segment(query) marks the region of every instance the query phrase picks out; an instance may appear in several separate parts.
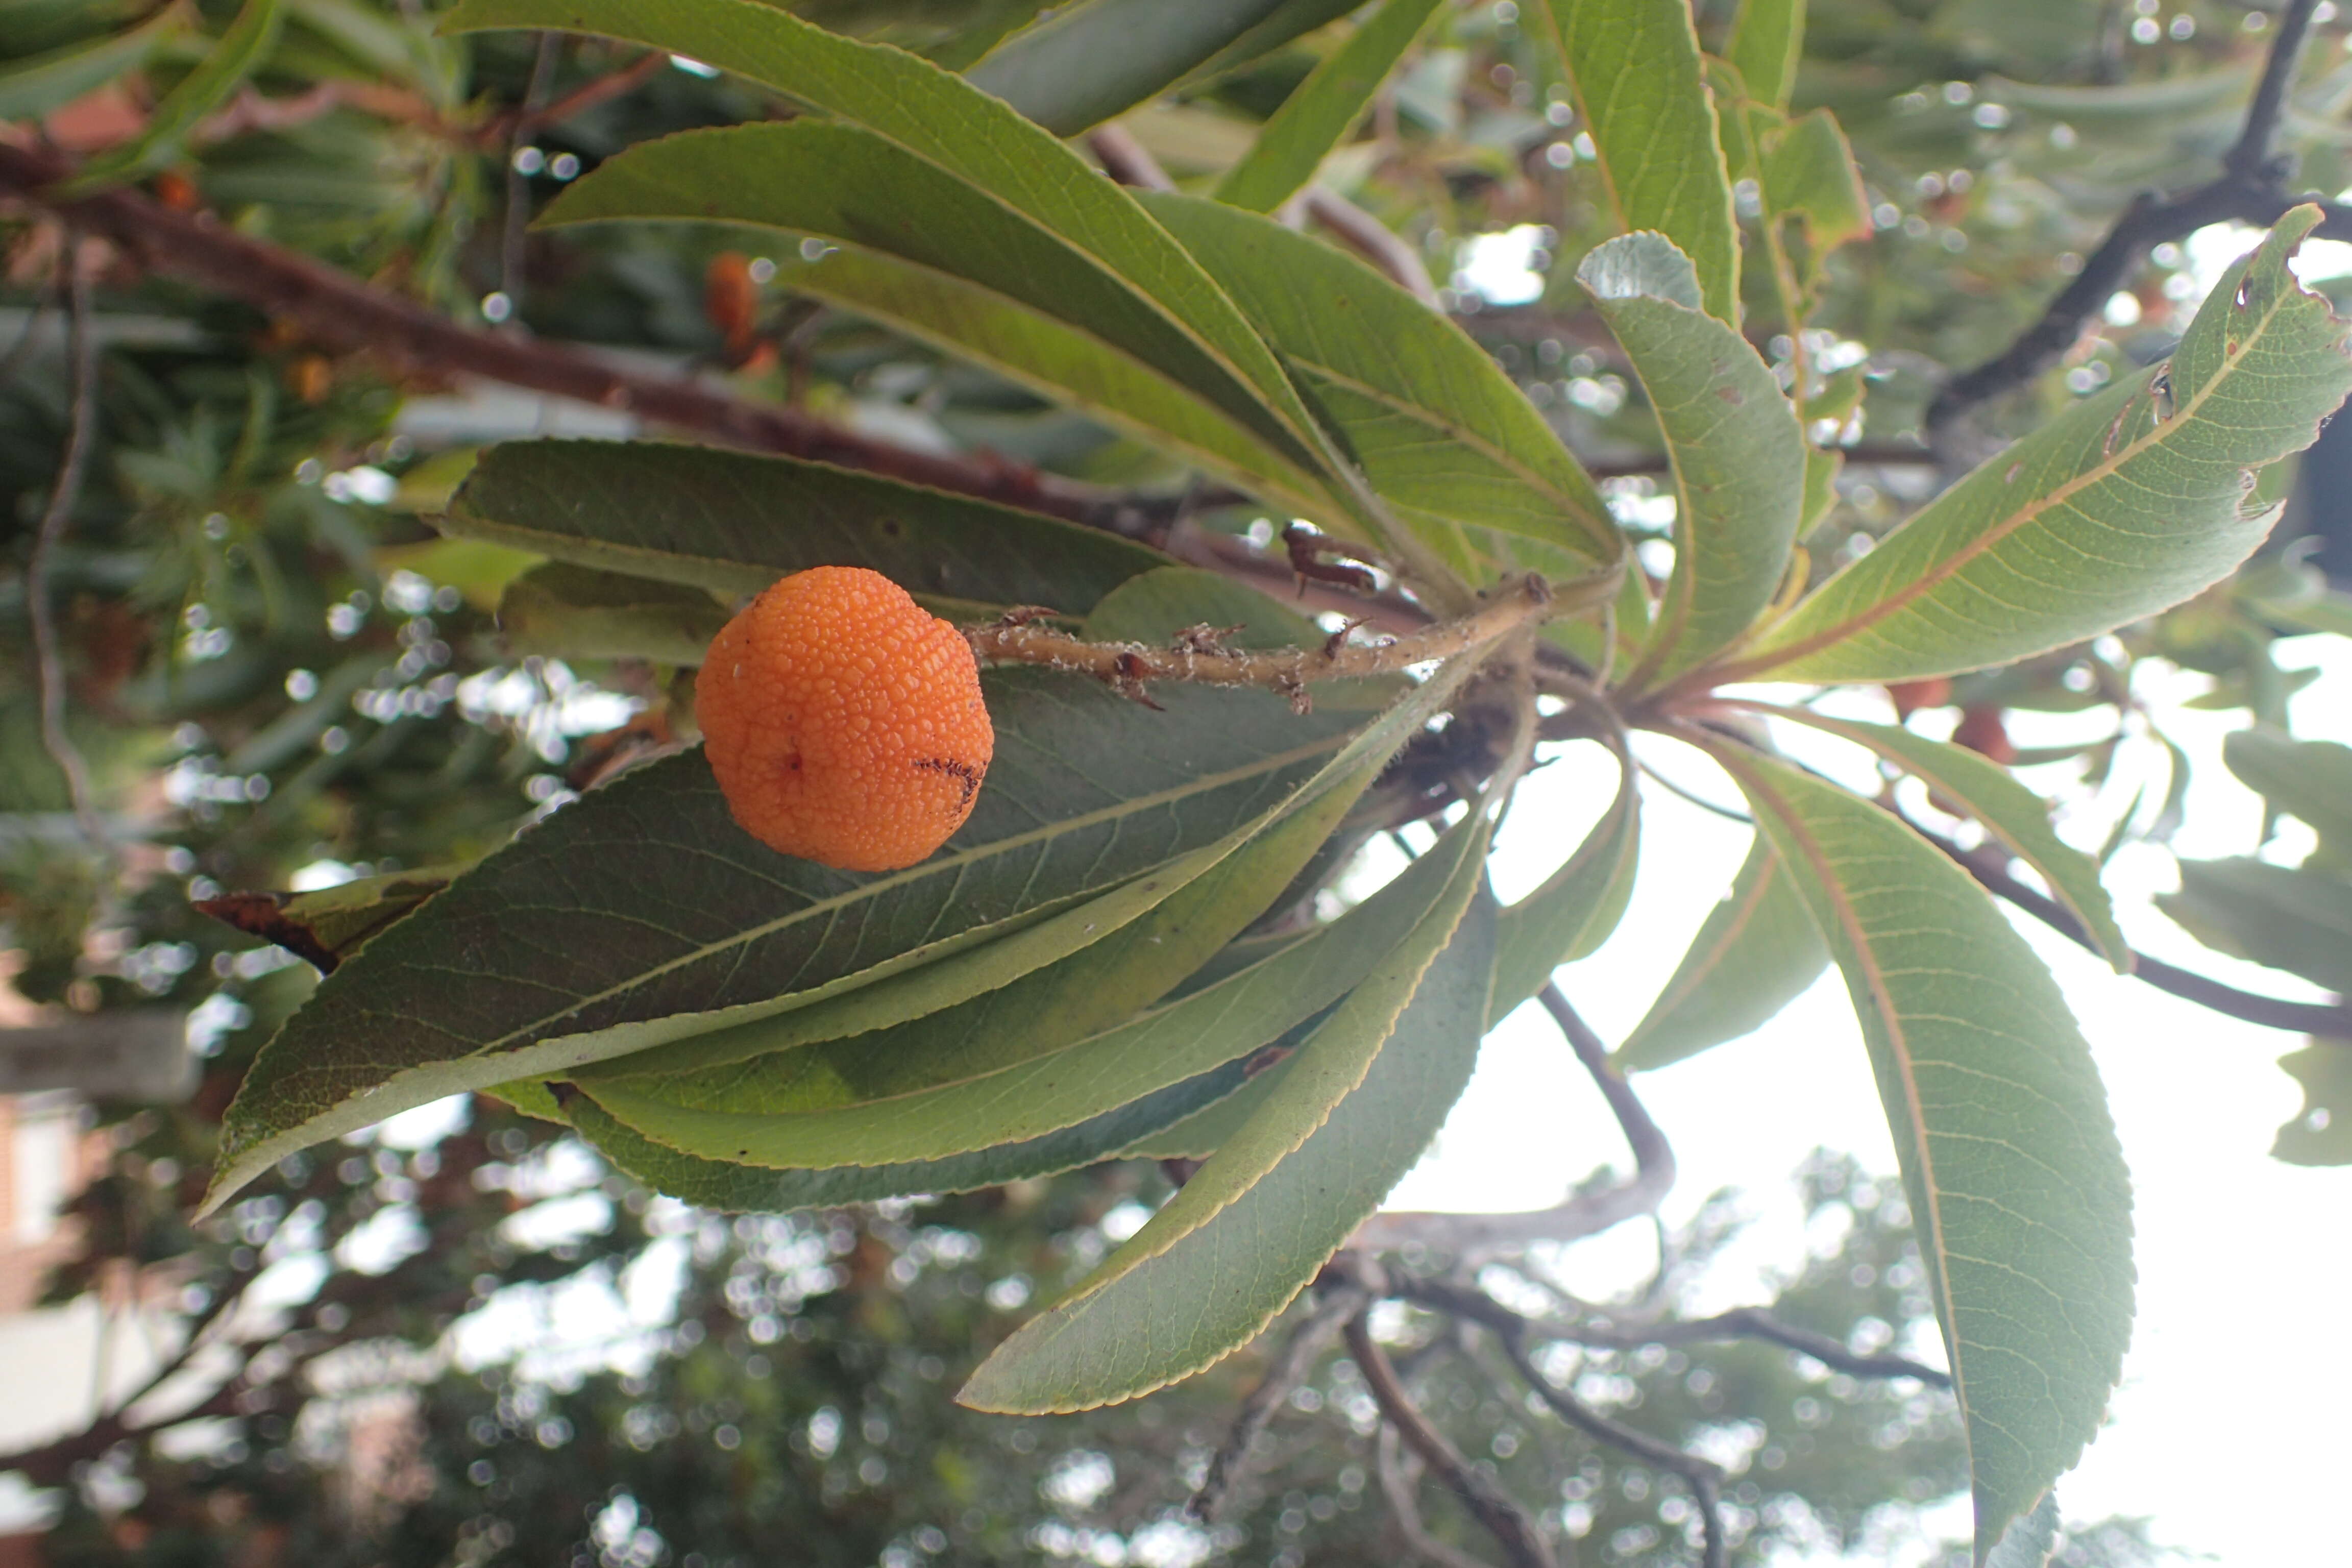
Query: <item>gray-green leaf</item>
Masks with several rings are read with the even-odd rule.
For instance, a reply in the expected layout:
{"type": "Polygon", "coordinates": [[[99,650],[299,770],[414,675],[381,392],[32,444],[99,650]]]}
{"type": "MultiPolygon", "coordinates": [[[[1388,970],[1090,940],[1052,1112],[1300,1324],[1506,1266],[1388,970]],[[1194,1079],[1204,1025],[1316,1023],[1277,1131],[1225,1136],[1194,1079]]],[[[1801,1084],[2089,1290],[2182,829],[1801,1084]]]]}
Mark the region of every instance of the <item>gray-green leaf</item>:
{"type": "Polygon", "coordinates": [[[1689,259],[1663,235],[1641,231],[1611,240],[1589,255],[1577,274],[1633,365],[1656,415],[1673,471],[1677,503],[1675,568],[1647,650],[1625,683],[1636,688],[1688,668],[1738,639],[1774,599],[1786,573],[1804,503],[1807,450],[1793,407],[1770,370],[1738,331],[1701,309],[1701,285],[1689,259]]]}
{"type": "Polygon", "coordinates": [[[1628,230],[1654,229],[1666,236],[1692,260],[1700,284],[1703,310],[1725,324],[1738,321],[1739,242],[1728,175],[1718,135],[1717,106],[1706,85],[1691,6],[1685,0],[1546,0],[1530,7],[1549,27],[1573,86],[1580,118],[1595,144],[1608,193],[1621,223],[1628,230]]]}
{"type": "Polygon", "coordinates": [[[2134,1297],[2129,1181],[2096,1068],[2054,982],[2027,944],[1966,874],[1881,808],[1789,766],[1725,745],[1716,754],[1749,796],[1760,826],[1790,868],[1848,983],[1896,1147],[1969,1437],[1979,1558],[2070,1468],[2099,1426],[2128,1341],[2134,1297]]]}
{"type": "Polygon", "coordinates": [[[982,1410],[1034,1414],[1076,1411],[1137,1396],[1204,1369],[1255,1338],[1307,1283],[1423,1152],[1468,1080],[1476,1058],[1493,962],[1494,906],[1474,856],[1472,889],[1444,900],[1391,960],[1361,984],[1303,1046],[1269,1097],[1150,1222],[1073,1291],[1002,1343],[958,1394],[959,1402],[982,1410]]]}
{"type": "Polygon", "coordinates": [[[2286,264],[2297,243],[2320,219],[2315,206],[2292,210],[2254,253],[2229,269],[2202,307],[2170,362],[2080,405],[1979,468],[1823,584],[1722,673],[1728,679],[1762,673],[1807,681],[1907,680],[2001,664],[2099,635],[2184,600],[2229,574],[2271,531],[2273,509],[2245,505],[2257,469],[2309,445],[2352,386],[2345,324],[2295,281],[2286,264]]]}
{"type": "Polygon", "coordinates": [[[1672,1064],[1756,1030],[1812,984],[1830,959],[1801,894],[1767,835],[1759,833],[1729,892],[1709,914],[1685,957],[1650,1009],[1612,1058],[1622,1072],[1648,1070],[1672,1064]]]}

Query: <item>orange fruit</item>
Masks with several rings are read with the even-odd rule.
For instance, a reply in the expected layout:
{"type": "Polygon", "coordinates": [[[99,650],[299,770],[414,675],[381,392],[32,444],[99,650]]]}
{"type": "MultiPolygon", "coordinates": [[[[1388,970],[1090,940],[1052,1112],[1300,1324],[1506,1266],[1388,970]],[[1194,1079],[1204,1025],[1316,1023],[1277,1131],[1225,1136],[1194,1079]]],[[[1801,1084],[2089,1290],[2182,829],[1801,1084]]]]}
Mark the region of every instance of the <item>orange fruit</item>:
{"type": "Polygon", "coordinates": [[[708,759],[736,821],[760,841],[784,853],[842,869],[882,872],[912,865],[935,852],[968,818],[992,755],[993,735],[971,647],[956,627],[921,609],[896,583],[866,568],[825,566],[789,575],[768,588],[716,635],[698,680],[696,706],[708,759]]]}

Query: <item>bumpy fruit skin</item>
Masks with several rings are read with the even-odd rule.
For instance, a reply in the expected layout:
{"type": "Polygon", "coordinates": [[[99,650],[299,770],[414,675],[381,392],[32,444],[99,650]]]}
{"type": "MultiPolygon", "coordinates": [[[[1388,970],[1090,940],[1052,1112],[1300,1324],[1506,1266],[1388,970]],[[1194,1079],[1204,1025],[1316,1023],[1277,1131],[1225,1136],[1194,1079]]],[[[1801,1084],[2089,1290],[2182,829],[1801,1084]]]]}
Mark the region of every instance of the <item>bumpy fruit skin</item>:
{"type": "Polygon", "coordinates": [[[716,636],[698,679],[696,704],[708,759],[737,822],[763,843],[787,854],[845,870],[886,871],[915,864],[933,853],[969,816],[993,752],[993,734],[970,645],[953,626],[924,611],[894,582],[864,567],[817,567],[785,577],[766,590],[716,636]]]}

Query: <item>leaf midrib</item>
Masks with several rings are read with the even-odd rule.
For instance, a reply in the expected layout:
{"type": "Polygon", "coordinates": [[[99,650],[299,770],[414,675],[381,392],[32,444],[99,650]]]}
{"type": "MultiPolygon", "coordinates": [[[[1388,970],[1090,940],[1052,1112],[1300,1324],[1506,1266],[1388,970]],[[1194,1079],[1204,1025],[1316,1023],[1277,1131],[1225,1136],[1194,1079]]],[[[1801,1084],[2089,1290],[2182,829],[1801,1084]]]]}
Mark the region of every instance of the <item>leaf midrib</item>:
{"type": "MultiPolygon", "coordinates": [[[[1808,656],[1869,629],[1948,581],[2008,538],[2082,491],[2113,478],[2129,459],[2163,446],[2176,430],[2185,430],[2198,410],[2240,373],[2253,349],[2300,290],[2299,285],[2280,290],[2239,342],[2241,353],[2229,358],[2187,402],[2177,404],[2170,417],[2159,417],[2150,430],[1982,532],[1894,594],[1800,642],[1714,668],[1706,677],[1717,683],[1742,680],[1808,656]]],[[[2148,386],[2146,381],[2126,399],[2119,419],[2148,386]]],[[[2151,368],[2147,381],[2171,364],[2168,358],[2164,366],[2151,368]]]]}

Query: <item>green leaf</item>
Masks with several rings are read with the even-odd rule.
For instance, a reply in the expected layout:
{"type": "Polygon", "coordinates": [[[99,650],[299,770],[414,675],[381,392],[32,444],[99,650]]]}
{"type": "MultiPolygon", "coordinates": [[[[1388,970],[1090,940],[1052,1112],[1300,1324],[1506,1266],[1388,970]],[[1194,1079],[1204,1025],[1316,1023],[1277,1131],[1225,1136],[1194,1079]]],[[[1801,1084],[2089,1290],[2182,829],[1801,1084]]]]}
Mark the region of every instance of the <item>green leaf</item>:
{"type": "Polygon", "coordinates": [[[1806,447],[1793,408],[1770,370],[1739,333],[1701,308],[1700,281],[1686,257],[1661,234],[1637,232],[1611,240],[1588,255],[1577,274],[1640,377],[1658,420],[1674,473],[1677,505],[1675,566],[1648,649],[1626,683],[1635,687],[1690,668],[1741,637],[1775,597],[1786,573],[1804,503],[1806,447]]]}
{"type": "Polygon", "coordinates": [[[2271,810],[2294,816],[2317,833],[2319,843],[2312,865],[2352,873],[2352,748],[2336,742],[2299,741],[2273,730],[2258,728],[2236,731],[2225,737],[2223,753],[2226,765],[2240,781],[2263,796],[2271,810]]]}
{"type": "Polygon", "coordinates": [[[121,33],[64,46],[0,67],[0,120],[36,118],[73,101],[119,76],[144,65],[163,44],[185,31],[192,15],[186,5],[168,5],[145,22],[121,33]]]}
{"type": "Polygon", "coordinates": [[[1244,68],[1302,37],[1360,8],[1363,0],[1283,0],[1261,21],[1202,64],[1178,86],[1188,89],[1200,87],[1223,75],[1244,68]]]}
{"type": "Polygon", "coordinates": [[[2279,1129],[2272,1152],[2273,1157],[2287,1163],[2308,1166],[2352,1166],[2352,1042],[2316,1040],[2280,1058],[2279,1066],[2302,1085],[2305,1095],[2304,1110],[2279,1129]]]}
{"type": "Polygon", "coordinates": [[[2128,1339],[2134,1300],[2129,1182],[2096,1068],[2054,982],[2022,939],[1965,873],[1883,809],[1792,768],[1723,744],[1711,749],[1748,795],[1761,827],[1790,870],[1847,981],[1890,1123],[1968,1433],[1979,1559],[2073,1463],[2098,1428],[2128,1339]]]}
{"type": "Polygon", "coordinates": [[[818,564],[866,566],[898,582],[935,612],[971,617],[1012,605],[1044,605],[1077,616],[1121,583],[1168,563],[1159,552],[1106,532],[980,500],[812,462],[652,442],[527,441],[501,444],[481,457],[438,525],[446,533],[503,544],[585,567],[734,595],[758,592],[782,575],[818,564]]]}
{"type": "Polygon", "coordinates": [[[959,1403],[985,1411],[1039,1414],[1076,1411],[1138,1396],[1202,1370],[1254,1339],[1307,1283],[1420,1157],[1465,1086],[1475,1061],[1493,967],[1494,903],[1484,892],[1480,856],[1469,857],[1465,874],[1395,954],[1370,975],[1307,1041],[1257,1110],[1134,1237],[1067,1295],[999,1345],[958,1394],[959,1403]]]}
{"type": "Polygon", "coordinates": [[[183,139],[199,121],[227,100],[275,47],[282,18],[281,0],[247,0],[219,39],[209,44],[196,66],[153,108],[141,134],[91,162],[66,188],[77,193],[152,172],[181,155],[183,139]]]}
{"type": "Polygon", "coordinates": [[[1053,11],[1046,18],[1007,39],[967,71],[965,79],[1059,136],[1073,136],[1168,89],[1267,19],[1284,0],[1190,0],[1176,5],[1159,0],[1083,0],[1053,11]]]}
{"type": "Polygon", "coordinates": [[[248,934],[257,936],[309,962],[324,974],[361,950],[370,939],[407,916],[441,891],[465,868],[464,865],[419,868],[356,879],[327,889],[302,892],[236,892],[193,902],[197,910],[248,934]]]}
{"type": "Polygon", "coordinates": [[[878,254],[844,247],[813,262],[788,259],[778,268],[781,287],[872,320],[969,360],[1261,498],[1267,504],[1299,515],[1322,516],[1332,507],[1328,492],[1314,478],[1152,367],[1114,351],[1088,333],[972,284],[878,254]]]}
{"type": "Polygon", "coordinates": [[[2320,216],[2307,205],[2288,214],[2255,252],[2223,274],[2169,363],[2084,402],[1977,469],[1822,585],[1726,670],[1727,679],[1773,670],[1774,678],[1811,681],[1907,680],[2001,664],[2091,637],[2186,599],[2229,574],[2270,532],[2274,512],[2242,505],[2256,469],[2307,445],[2352,386],[2343,324],[2293,279],[2286,260],[2320,216]]]}
{"type": "Polygon", "coordinates": [[[1685,0],[1543,0],[1535,9],[1549,26],[1574,92],[1580,118],[1597,148],[1601,168],[1617,218],[1625,229],[1661,232],[1693,262],[1700,284],[1701,310],[1727,324],[1738,321],[1739,244],[1729,180],[1718,135],[1717,105],[1706,86],[1691,9],[1685,0]]]}
{"type": "Polygon", "coordinates": [[[982,676],[997,737],[995,758],[971,819],[940,853],[902,871],[869,876],[835,871],[767,850],[735,826],[699,752],[652,763],[586,795],[519,837],[331,977],[259,1055],[226,1119],[215,1204],[288,1152],[454,1091],[525,1077],[557,1076],[586,1062],[657,1042],[655,1023],[689,1034],[743,1017],[734,1007],[787,1010],[927,962],[1062,903],[1101,893],[1258,818],[1343,748],[1360,714],[1296,715],[1272,693],[1187,687],[1165,691],[1157,713],[1066,674],[1024,670],[982,676]]]}
{"type": "Polygon", "coordinates": [[[1623,541],[1596,487],[1546,421],[1486,353],[1458,327],[1362,263],[1264,216],[1203,199],[1150,192],[1139,199],[1207,267],[1313,393],[1388,505],[1411,522],[1468,523],[1516,533],[1605,561],[1620,558],[1623,541]]]}
{"type": "Polygon", "coordinates": [[[1273,212],[1313,179],[1322,159],[1349,132],[1381,82],[1426,25],[1436,0],[1383,0],[1376,15],[1363,23],[1299,85],[1265,122],[1247,154],[1228,172],[1214,192],[1215,200],[1257,212],[1273,212]]]}
{"type": "MultiPolygon", "coordinates": [[[[861,1133],[864,1121],[824,1113],[856,1105],[884,1119],[894,1141],[905,1128],[887,1105],[1024,1065],[1120,1024],[1174,987],[1265,910],[1316,851],[1377,769],[1376,763],[1251,838],[1169,894],[1156,889],[1135,896],[1158,900],[1134,914],[1122,908],[1097,917],[1103,931],[1068,956],[952,1004],[863,1032],[789,1037],[842,1004],[803,1009],[593,1068],[576,1079],[603,1105],[642,1133],[689,1152],[768,1166],[800,1168],[875,1163],[965,1152],[956,1147],[877,1153],[861,1133]]],[[[966,960],[986,960],[993,943],[928,966],[904,980],[863,988],[841,1000],[887,1005],[892,994],[966,960]]],[[[1081,907],[1090,916],[1137,883],[1081,907]]],[[[1175,873],[1179,861],[1138,882],[1153,882],[1175,873]]]]}
{"type": "Polygon", "coordinates": [[[2053,1492],[2045,1492],[2031,1510],[2014,1521],[2003,1533],[1997,1546],[1984,1559],[1984,1568],[2047,1568],[2060,1543],[2061,1521],[2053,1492]]]}
{"type": "Polygon", "coordinates": [[[1766,212],[1775,216],[1791,216],[1804,223],[1811,251],[1811,265],[1817,271],[1822,253],[1851,240],[1867,237],[1872,231],[1868,200],[1853,152],[1842,129],[1830,110],[1822,108],[1798,118],[1762,138],[1761,195],[1766,212]]]}
{"type": "Polygon", "coordinates": [[[2084,930],[2118,973],[2129,973],[2134,956],[2114,917],[2095,858],[2061,840],[2051,825],[2049,803],[2020,782],[2006,769],[1965,748],[1923,737],[1899,726],[1886,726],[1833,718],[1808,710],[1773,710],[1777,715],[1864,745],[1925,784],[1932,792],[1982,825],[1995,838],[2032,868],[2082,922],[2084,930]]]}
{"type": "Polygon", "coordinates": [[[2297,974],[2339,994],[2352,994],[2352,881],[2317,868],[2294,869],[2249,858],[2179,861],[2180,891],[2157,899],[2164,912],[2210,948],[2297,974]]]}
{"type": "Polygon", "coordinates": [[[1026,1142],[1165,1089],[1261,1048],[1342,997],[1404,942],[1456,879],[1472,846],[1468,830],[1454,832],[1393,883],[1345,916],[1249,968],[1055,1051],[970,1072],[952,1061],[932,1075],[934,1085],[812,1114],[771,1116],[687,1110],[660,1100],[661,1086],[618,1074],[583,1078],[583,1084],[606,1110],[662,1142],[713,1157],[774,1165],[823,1166],[848,1154],[855,1162],[893,1163],[946,1157],[998,1144],[1026,1142]]]}
{"type": "Polygon", "coordinates": [[[578,658],[635,658],[683,668],[701,665],[710,641],[730,616],[707,590],[623,575],[555,561],[530,569],[506,588],[497,611],[501,638],[510,653],[578,658]]]}
{"type": "Polygon", "coordinates": [[[1591,954],[1612,933],[1630,899],[1635,879],[1640,837],[1639,795],[1629,765],[1610,809],[1572,856],[1538,889],[1500,912],[1496,947],[1496,963],[1490,1023],[1496,1023],[1549,983],[1556,968],[1591,954]]]}
{"type": "Polygon", "coordinates": [[[1249,1064],[1237,1061],[1087,1121],[1021,1143],[1001,1144],[941,1160],[889,1165],[806,1170],[773,1170],[698,1158],[645,1138],[583,1096],[571,1099],[561,1113],[615,1165],[656,1190],[703,1207],[730,1212],[774,1212],[875,1201],[909,1194],[968,1191],[1055,1173],[1121,1156],[1128,1146],[1192,1116],[1246,1088],[1251,1080],[1249,1064]]]}
{"type": "MultiPolygon", "coordinates": [[[[978,233],[954,235],[955,247],[980,251],[1050,236],[1067,255],[1055,268],[1053,286],[1096,293],[1097,281],[1076,282],[1079,272],[1093,272],[1129,290],[1138,312],[1152,315],[1190,341],[1188,358],[1214,369],[1202,389],[1209,401],[1304,468],[1319,470],[1322,451],[1316,426],[1274,356],[1199,266],[1123,192],[1048,133],[1001,100],[911,55],[845,38],[752,0],[464,0],[442,24],[451,31],[505,26],[593,32],[679,53],[761,82],[850,126],[862,128],[990,199],[1001,218],[978,233]]],[[[903,229],[910,207],[893,201],[879,210],[883,226],[903,229]]],[[[826,172],[802,164],[791,177],[824,180],[826,172]]]]}
{"type": "Polygon", "coordinates": [[[1811,986],[1830,960],[1801,894],[1767,836],[1759,833],[1726,898],[1711,911],[1678,967],[1647,1013],[1612,1057],[1620,1070],[1627,1073],[1663,1068],[1754,1031],[1811,986]]]}
{"type": "Polygon", "coordinates": [[[840,243],[854,251],[780,270],[779,286],[878,319],[955,351],[1245,484],[1266,485],[1323,510],[1312,460],[1183,325],[1052,229],[1010,211],[991,195],[872,132],[853,126],[806,120],[687,132],[630,149],[568,188],[538,218],[546,226],[626,220],[719,222],[756,226],[840,243]]]}
{"type": "Polygon", "coordinates": [[[1785,110],[1796,79],[1806,22],[1806,0],[1739,0],[1725,57],[1738,71],[1752,100],[1785,110]]]}
{"type": "MultiPolygon", "coordinates": [[[[1236,1134],[1278,1084],[1291,1059],[1287,1054],[1263,1069],[1232,1094],[1120,1150],[1120,1158],[1160,1160],[1175,1158],[1205,1160],[1236,1134]]],[[[1322,1021],[1318,1016],[1295,1031],[1301,1039],[1322,1021]]],[[[1295,1044],[1286,1037],[1285,1049],[1295,1049],[1295,1044]]]]}

